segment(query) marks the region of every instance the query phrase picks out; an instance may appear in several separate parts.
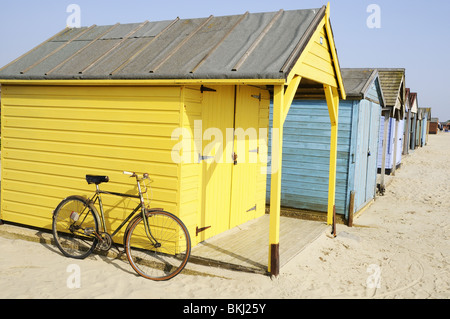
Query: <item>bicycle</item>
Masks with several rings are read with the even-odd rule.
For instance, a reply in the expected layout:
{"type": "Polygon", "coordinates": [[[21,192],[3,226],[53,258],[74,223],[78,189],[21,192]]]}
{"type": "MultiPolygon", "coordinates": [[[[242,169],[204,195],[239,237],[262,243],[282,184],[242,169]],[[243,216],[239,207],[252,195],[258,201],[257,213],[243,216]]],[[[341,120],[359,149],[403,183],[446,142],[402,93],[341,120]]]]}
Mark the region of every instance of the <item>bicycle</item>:
{"type": "Polygon", "coordinates": [[[148,191],[145,180],[151,181],[147,173],[140,176],[134,173],[124,171],[124,174],[136,178],[138,194],[136,195],[111,192],[100,190],[99,184],[109,183],[109,176],[86,175],[86,180],[89,185],[95,184],[96,188],[94,195],[90,198],[74,195],[62,200],[53,213],[52,231],[57,246],[64,256],[77,259],[85,259],[92,253],[96,247],[103,251],[109,251],[114,243],[112,238],[128,223],[125,232],[123,244],[127,258],[133,269],[141,276],[148,279],[158,281],[168,280],[179,274],[185,267],[190,257],[191,243],[189,232],[181,220],[176,216],[161,209],[150,209],[145,206],[144,194],[148,191]],[[113,233],[109,234],[107,229],[101,194],[139,199],[139,204],[113,233]],[[95,205],[98,200],[99,215],[95,205]],[[145,191],[142,190],[141,183],[145,186],[145,191]]]}

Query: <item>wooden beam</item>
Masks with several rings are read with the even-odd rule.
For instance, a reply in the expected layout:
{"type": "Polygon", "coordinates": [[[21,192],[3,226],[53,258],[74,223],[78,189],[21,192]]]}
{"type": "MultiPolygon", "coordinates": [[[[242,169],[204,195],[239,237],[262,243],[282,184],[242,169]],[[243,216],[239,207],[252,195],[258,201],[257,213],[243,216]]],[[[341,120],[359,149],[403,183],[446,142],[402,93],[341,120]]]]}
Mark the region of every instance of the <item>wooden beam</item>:
{"type": "Polygon", "coordinates": [[[334,223],[333,215],[335,208],[335,195],[336,191],[337,153],[338,129],[339,98],[339,94],[337,88],[324,85],[325,94],[329,111],[331,127],[330,152],[329,180],[328,199],[327,222],[329,226],[334,223]]]}
{"type": "Polygon", "coordinates": [[[392,176],[395,176],[396,167],[398,148],[398,127],[399,121],[397,118],[395,122],[394,141],[394,147],[393,166],[391,172],[392,176]]]}
{"type": "Polygon", "coordinates": [[[284,123],[288,114],[291,105],[293,101],[298,88],[301,80],[300,76],[296,75],[289,84],[285,92],[284,100],[283,113],[282,121],[284,125],[284,123]]]}
{"type": "Polygon", "coordinates": [[[406,126],[404,136],[403,151],[403,155],[407,155],[409,154],[410,140],[410,131],[411,113],[411,108],[409,108],[407,114],[406,126]]]}
{"type": "Polygon", "coordinates": [[[249,85],[256,86],[279,85],[285,85],[285,79],[103,79],[91,80],[87,79],[81,80],[77,79],[55,80],[26,80],[28,79],[14,80],[0,79],[0,85],[22,85],[29,86],[33,85],[44,86],[58,86],[62,85],[67,86],[142,86],[157,86],[190,85],[249,85]]]}
{"type": "Polygon", "coordinates": [[[350,194],[350,202],[348,214],[348,219],[347,226],[349,227],[353,227],[354,213],[355,194],[355,191],[352,191],[350,194]]]}
{"type": "Polygon", "coordinates": [[[345,88],[343,84],[343,82],[339,60],[337,55],[337,51],[335,45],[334,38],[331,26],[330,17],[330,2],[328,2],[327,5],[325,16],[325,29],[327,33],[327,36],[329,40],[330,51],[332,56],[333,61],[333,65],[335,69],[337,83],[340,90],[342,100],[346,100],[346,95],[345,88]]]}
{"type": "Polygon", "coordinates": [[[281,181],[282,159],[283,135],[283,109],[285,105],[284,92],[284,85],[274,86],[273,111],[272,150],[271,165],[271,180],[270,203],[269,249],[268,271],[273,276],[279,276],[279,250],[281,198],[281,181]]]}
{"type": "Polygon", "coordinates": [[[380,175],[381,173],[380,186],[380,190],[381,194],[384,194],[385,188],[385,178],[384,180],[385,174],[386,162],[387,142],[387,136],[389,123],[389,119],[390,111],[386,111],[383,113],[384,117],[384,129],[382,155],[382,161],[381,170],[380,175]]]}
{"type": "Polygon", "coordinates": [[[331,125],[335,125],[337,122],[337,118],[335,100],[333,94],[332,86],[324,85],[324,89],[329,112],[330,120],[331,125]]]}

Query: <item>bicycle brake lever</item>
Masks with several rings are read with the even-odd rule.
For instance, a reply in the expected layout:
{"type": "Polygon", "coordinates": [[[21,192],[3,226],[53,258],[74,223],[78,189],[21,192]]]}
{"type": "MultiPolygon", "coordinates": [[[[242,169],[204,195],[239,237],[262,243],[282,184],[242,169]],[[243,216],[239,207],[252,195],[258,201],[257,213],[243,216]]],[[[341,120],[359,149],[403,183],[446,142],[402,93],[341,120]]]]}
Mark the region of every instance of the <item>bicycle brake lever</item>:
{"type": "Polygon", "coordinates": [[[126,175],[130,175],[130,177],[134,177],[137,175],[135,173],[126,171],[123,171],[123,174],[126,175]]]}

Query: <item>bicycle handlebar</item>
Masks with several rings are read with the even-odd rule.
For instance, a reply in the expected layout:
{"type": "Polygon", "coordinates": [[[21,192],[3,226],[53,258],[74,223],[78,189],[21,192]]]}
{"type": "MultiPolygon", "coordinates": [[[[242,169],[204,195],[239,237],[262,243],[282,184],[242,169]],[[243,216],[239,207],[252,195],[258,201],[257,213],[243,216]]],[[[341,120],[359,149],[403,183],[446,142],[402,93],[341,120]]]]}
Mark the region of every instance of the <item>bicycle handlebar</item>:
{"type": "MultiPolygon", "coordinates": [[[[137,174],[133,172],[123,171],[124,176],[125,175],[129,175],[131,177],[135,177],[139,180],[140,179],[138,175],[137,174]]],[[[150,181],[149,175],[148,173],[143,173],[141,180],[142,179],[149,179],[150,181]]]]}

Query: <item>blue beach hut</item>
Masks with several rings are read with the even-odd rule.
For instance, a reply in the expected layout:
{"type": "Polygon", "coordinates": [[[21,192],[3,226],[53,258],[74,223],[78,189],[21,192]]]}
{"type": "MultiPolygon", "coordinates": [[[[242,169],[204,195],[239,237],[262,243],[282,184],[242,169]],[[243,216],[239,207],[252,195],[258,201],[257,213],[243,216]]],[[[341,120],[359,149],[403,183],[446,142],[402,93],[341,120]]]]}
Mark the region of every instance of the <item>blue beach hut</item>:
{"type": "Polygon", "coordinates": [[[380,127],[378,159],[378,172],[380,173],[379,188],[382,194],[385,189],[385,174],[390,174],[394,175],[396,170],[401,164],[403,149],[404,130],[405,102],[406,91],[405,84],[405,69],[401,68],[389,69],[378,69],[381,86],[385,99],[385,106],[382,111],[380,127]]]}
{"type": "Polygon", "coordinates": [[[417,93],[415,92],[411,92],[410,89],[407,89],[407,100],[409,104],[410,108],[410,119],[409,146],[409,150],[414,150],[416,147],[416,130],[418,114],[418,102],[417,93]]]}
{"type": "MultiPolygon", "coordinates": [[[[345,101],[340,100],[338,131],[338,144],[336,190],[336,221],[351,224],[354,214],[358,212],[374,199],[376,192],[378,138],[381,110],[385,106],[377,69],[350,69],[342,68],[341,72],[347,97],[345,101]]],[[[292,216],[325,220],[327,209],[329,165],[329,142],[330,136],[328,112],[326,100],[319,91],[315,94],[308,90],[308,83],[302,83],[301,88],[294,99],[285,124],[283,144],[283,154],[281,204],[284,213],[292,216]]],[[[271,198],[268,187],[267,198],[271,198]]],[[[270,185],[270,175],[268,175],[268,185],[270,185]]]]}

